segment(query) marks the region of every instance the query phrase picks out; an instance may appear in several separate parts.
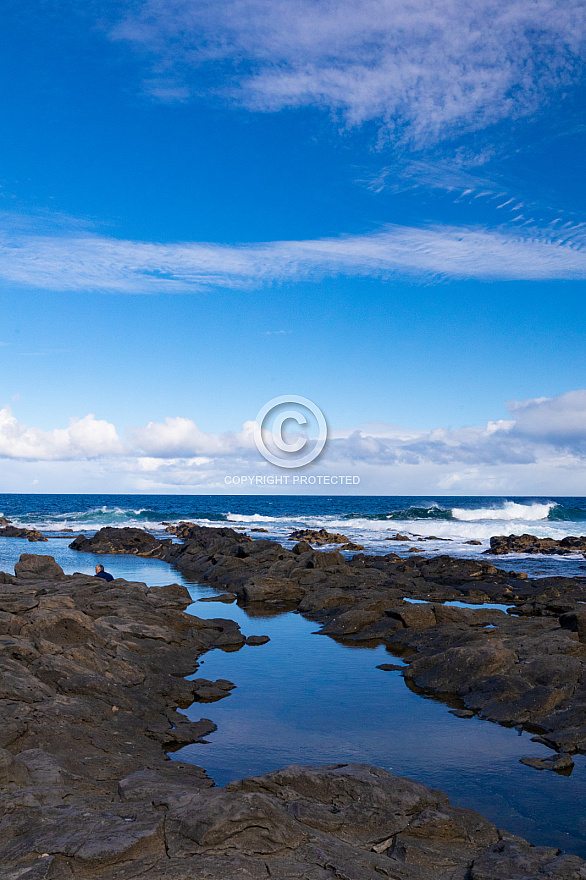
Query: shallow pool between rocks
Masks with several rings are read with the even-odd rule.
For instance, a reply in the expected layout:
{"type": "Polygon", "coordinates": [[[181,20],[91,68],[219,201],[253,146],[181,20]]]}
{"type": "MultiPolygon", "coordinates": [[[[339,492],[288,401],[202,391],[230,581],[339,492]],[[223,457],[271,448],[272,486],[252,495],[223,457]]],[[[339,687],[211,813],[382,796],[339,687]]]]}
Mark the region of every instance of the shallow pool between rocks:
{"type": "Polygon", "coordinates": [[[217,593],[210,587],[194,584],[163,562],[128,556],[108,557],[72,552],[62,538],[32,546],[16,539],[4,539],[0,545],[0,570],[11,571],[23,551],[53,555],[66,572],[91,572],[98,561],[117,577],[143,581],[152,586],[175,582],[186,584],[195,600],[189,611],[203,618],[226,617],[238,621],[245,635],[269,635],[270,642],[231,653],[218,650],[208,653],[193,677],[226,678],[238,685],[228,698],[215,703],[195,704],[185,712],[190,718],[210,717],[218,726],[206,745],[190,745],[172,754],[172,759],[189,761],[205,768],[218,785],[247,776],[259,774],[290,764],[326,764],[356,761],[375,764],[447,792],[453,803],[478,810],[497,825],[541,845],[553,845],[586,858],[586,817],[581,806],[586,802],[586,757],[575,756],[575,768],[570,778],[520,765],[523,756],[546,756],[551,752],[524,733],[475,719],[459,719],[450,714],[448,706],[409,691],[399,671],[380,671],[376,665],[395,661],[385,648],[347,647],[314,632],[320,627],[292,612],[269,617],[252,616],[234,604],[198,602],[199,598],[217,593]]]}

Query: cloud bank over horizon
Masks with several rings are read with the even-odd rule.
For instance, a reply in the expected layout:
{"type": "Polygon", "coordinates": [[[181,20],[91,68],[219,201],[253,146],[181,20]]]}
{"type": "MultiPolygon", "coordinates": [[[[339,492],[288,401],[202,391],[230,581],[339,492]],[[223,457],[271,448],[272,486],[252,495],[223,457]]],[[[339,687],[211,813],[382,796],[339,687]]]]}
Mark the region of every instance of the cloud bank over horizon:
{"type": "MultiPolygon", "coordinates": [[[[306,473],[357,474],[361,477],[360,491],[395,494],[398,479],[404,492],[431,491],[481,493],[491,491],[535,494],[546,479],[549,493],[564,494],[571,487],[586,486],[586,390],[574,390],[558,397],[509,402],[510,420],[488,421],[484,426],[453,429],[443,427],[425,431],[379,424],[331,432],[326,451],[306,473]],[[528,492],[529,485],[539,487],[528,492]]],[[[84,464],[94,463],[102,478],[141,492],[195,491],[231,491],[224,477],[236,474],[252,477],[282,474],[281,469],[268,467],[254,445],[254,421],[246,421],[240,431],[220,434],[202,431],[193,420],[183,417],[171,417],[136,428],[127,428],[121,437],[114,425],[90,415],[70,421],[68,428],[45,431],[21,425],[7,406],[0,411],[0,460],[24,463],[84,464]]],[[[252,480],[248,491],[259,491],[252,480]]]]}

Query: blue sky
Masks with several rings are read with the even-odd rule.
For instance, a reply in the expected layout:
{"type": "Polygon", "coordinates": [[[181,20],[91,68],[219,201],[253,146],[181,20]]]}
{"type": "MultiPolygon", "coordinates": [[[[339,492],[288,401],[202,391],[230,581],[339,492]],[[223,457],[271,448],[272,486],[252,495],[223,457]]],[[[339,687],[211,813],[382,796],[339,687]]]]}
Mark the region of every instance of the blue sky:
{"type": "Polygon", "coordinates": [[[584,334],[586,231],[584,212],[584,6],[577,0],[484,0],[473,7],[461,0],[370,0],[360,4],[306,0],[151,0],[137,3],[39,4],[5,8],[0,157],[0,491],[225,491],[224,474],[267,472],[245,428],[268,399],[291,392],[315,400],[329,419],[331,441],[319,467],[361,474],[360,492],[586,493],[583,462],[586,421],[584,334]]]}

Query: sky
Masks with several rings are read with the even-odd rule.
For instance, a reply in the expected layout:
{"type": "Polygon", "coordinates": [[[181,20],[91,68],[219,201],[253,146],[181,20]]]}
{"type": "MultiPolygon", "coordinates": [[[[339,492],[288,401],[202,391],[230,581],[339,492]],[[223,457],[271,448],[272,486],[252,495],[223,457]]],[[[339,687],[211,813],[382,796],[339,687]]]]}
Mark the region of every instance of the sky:
{"type": "MultiPolygon", "coordinates": [[[[343,490],[360,494],[586,494],[586,401],[585,348],[586,217],[584,203],[586,6],[582,0],[284,0],[156,0],[31,3],[4,3],[0,143],[0,492],[233,493],[232,475],[262,476],[284,472],[262,458],[253,440],[257,412],[271,399],[296,394],[317,404],[329,424],[326,450],[302,473],[357,475],[360,481],[343,490]]],[[[276,491],[256,484],[237,491],[276,491]]]]}

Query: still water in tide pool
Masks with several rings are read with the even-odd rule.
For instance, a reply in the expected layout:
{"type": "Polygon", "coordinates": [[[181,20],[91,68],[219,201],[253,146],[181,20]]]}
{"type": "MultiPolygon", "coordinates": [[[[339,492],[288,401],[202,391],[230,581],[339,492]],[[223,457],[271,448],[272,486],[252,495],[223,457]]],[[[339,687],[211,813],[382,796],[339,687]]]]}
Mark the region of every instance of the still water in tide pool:
{"type": "Polygon", "coordinates": [[[212,651],[205,655],[194,677],[227,678],[238,686],[226,699],[210,704],[195,704],[185,712],[191,719],[210,718],[219,726],[205,744],[193,744],[173,753],[170,757],[202,765],[219,786],[235,779],[267,772],[291,763],[316,764],[367,762],[446,791],[454,804],[476,809],[499,826],[541,845],[551,845],[586,857],[586,760],[580,755],[570,778],[520,765],[521,756],[545,756],[551,753],[527,734],[475,719],[456,719],[444,704],[409,691],[399,671],[385,672],[376,668],[379,663],[398,662],[381,646],[374,648],[351,648],[314,633],[319,626],[292,612],[269,617],[252,616],[234,604],[198,602],[199,598],[216,594],[211,587],[196,585],[163,562],[127,556],[96,556],[69,551],[66,541],[55,539],[33,547],[7,538],[0,544],[0,570],[11,571],[22,550],[53,554],[68,574],[79,570],[90,574],[98,561],[116,576],[157,585],[178,581],[189,588],[195,601],[188,611],[203,618],[224,617],[238,621],[245,635],[268,635],[272,641],[262,646],[241,648],[238,652],[212,651]]]}

